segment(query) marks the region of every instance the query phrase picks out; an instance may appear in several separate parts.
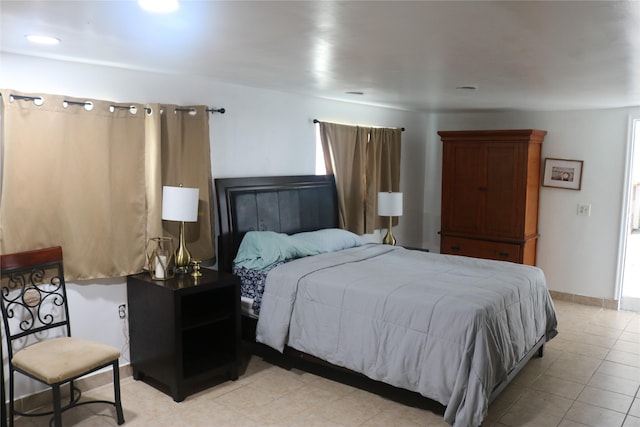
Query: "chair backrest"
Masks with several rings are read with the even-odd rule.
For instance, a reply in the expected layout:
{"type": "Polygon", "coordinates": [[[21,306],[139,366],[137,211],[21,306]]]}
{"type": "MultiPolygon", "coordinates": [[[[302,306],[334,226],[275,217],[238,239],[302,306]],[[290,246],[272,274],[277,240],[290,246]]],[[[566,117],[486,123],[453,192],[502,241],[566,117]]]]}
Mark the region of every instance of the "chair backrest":
{"type": "Polygon", "coordinates": [[[13,357],[14,342],[18,339],[21,347],[32,343],[30,336],[35,341],[61,336],[70,336],[70,327],[63,267],[62,247],[55,247],[10,254],[0,255],[0,298],[4,329],[10,358],[13,357]]]}

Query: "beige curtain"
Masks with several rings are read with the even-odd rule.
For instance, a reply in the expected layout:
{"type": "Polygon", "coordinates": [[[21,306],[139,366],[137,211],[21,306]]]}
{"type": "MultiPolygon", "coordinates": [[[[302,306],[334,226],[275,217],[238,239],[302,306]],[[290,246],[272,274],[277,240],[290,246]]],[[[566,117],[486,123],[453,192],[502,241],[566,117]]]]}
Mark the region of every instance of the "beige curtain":
{"type": "Polygon", "coordinates": [[[161,132],[161,109],[159,104],[148,104],[146,109],[145,132],[145,178],[146,198],[147,202],[146,211],[147,220],[146,229],[147,243],[150,238],[163,236],[163,230],[161,217],[162,203],[162,155],[161,132]]]}
{"type": "MultiPolygon", "coordinates": [[[[371,233],[375,229],[385,228],[388,224],[388,218],[382,218],[377,215],[377,192],[400,192],[400,185],[401,130],[396,128],[371,128],[370,133],[370,139],[367,148],[367,162],[366,171],[367,191],[365,212],[366,212],[367,233],[371,233]]],[[[397,225],[399,218],[393,217],[393,225],[397,225]]]]}
{"type": "Polygon", "coordinates": [[[366,155],[368,135],[368,129],[355,126],[349,126],[332,123],[320,122],[320,133],[327,173],[335,176],[339,208],[339,223],[340,227],[358,234],[365,234],[365,218],[364,211],[366,180],[366,155]]]}
{"type": "MultiPolygon", "coordinates": [[[[172,105],[162,105],[160,118],[162,155],[162,185],[176,186],[183,185],[184,187],[199,188],[199,206],[198,221],[195,223],[185,222],[185,238],[186,244],[194,259],[210,260],[214,257],[213,236],[212,184],[210,161],[209,126],[209,113],[206,106],[196,106],[188,107],[172,105]]],[[[172,221],[163,221],[164,234],[173,237],[175,246],[178,246],[179,223],[172,221]]]]}
{"type": "MultiPolygon", "coordinates": [[[[377,214],[377,192],[382,191],[399,191],[400,173],[401,130],[392,128],[369,128],[324,122],[320,122],[320,136],[327,173],[335,175],[339,204],[340,226],[357,234],[371,233],[384,226],[377,214]]],[[[397,225],[397,217],[393,221],[397,225]]]]}
{"type": "Polygon", "coordinates": [[[65,259],[65,272],[68,279],[81,279],[122,276],[137,272],[144,263],[146,239],[145,157],[145,106],[133,104],[135,108],[115,108],[107,101],[89,100],[91,108],[84,102],[88,100],[51,95],[39,95],[45,102],[39,107],[34,101],[14,99],[10,94],[23,95],[12,91],[2,90],[3,107],[2,158],[3,163],[0,192],[0,252],[8,253],[56,245],[62,245],[65,259]]]}

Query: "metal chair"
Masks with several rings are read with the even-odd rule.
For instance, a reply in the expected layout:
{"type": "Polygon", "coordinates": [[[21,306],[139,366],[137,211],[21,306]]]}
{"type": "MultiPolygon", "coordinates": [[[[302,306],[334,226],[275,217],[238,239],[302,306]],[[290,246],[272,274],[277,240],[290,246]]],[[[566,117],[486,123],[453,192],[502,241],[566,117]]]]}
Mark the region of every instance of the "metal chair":
{"type": "Polygon", "coordinates": [[[26,416],[41,416],[52,415],[52,422],[57,427],[62,427],[62,412],[79,405],[90,403],[105,403],[115,405],[117,424],[124,424],[119,385],[119,351],[111,346],[71,337],[69,314],[63,267],[62,250],[60,246],[26,252],[0,255],[0,297],[4,331],[8,352],[9,398],[9,425],[13,426],[15,414],[26,416]],[[51,387],[53,396],[53,411],[26,414],[14,408],[14,377],[17,372],[51,387]],[[110,365],[113,371],[114,401],[93,400],[80,402],[81,392],[74,384],[74,380],[110,365]],[[69,401],[62,407],[61,386],[69,383],[69,401]]]}

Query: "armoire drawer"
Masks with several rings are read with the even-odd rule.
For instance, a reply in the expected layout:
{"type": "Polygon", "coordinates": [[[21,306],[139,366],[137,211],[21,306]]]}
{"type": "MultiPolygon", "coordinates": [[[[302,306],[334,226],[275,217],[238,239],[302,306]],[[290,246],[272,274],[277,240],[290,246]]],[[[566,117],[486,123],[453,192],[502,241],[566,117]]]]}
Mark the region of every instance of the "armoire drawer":
{"type": "Polygon", "coordinates": [[[472,239],[456,237],[443,236],[441,240],[441,253],[466,256],[479,258],[490,259],[514,262],[521,262],[521,245],[516,244],[472,239]]]}

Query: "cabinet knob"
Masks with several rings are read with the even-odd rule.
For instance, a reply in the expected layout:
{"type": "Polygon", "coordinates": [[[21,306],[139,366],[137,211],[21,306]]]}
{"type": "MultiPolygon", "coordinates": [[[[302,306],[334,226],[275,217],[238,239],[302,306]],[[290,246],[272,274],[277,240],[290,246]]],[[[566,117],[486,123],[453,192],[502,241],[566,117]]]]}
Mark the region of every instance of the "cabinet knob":
{"type": "Polygon", "coordinates": [[[460,247],[456,245],[457,246],[451,246],[450,249],[455,252],[456,252],[460,251],[460,247]]]}
{"type": "Polygon", "coordinates": [[[509,253],[507,252],[500,252],[497,254],[501,257],[505,258],[509,256],[509,253]]]}

